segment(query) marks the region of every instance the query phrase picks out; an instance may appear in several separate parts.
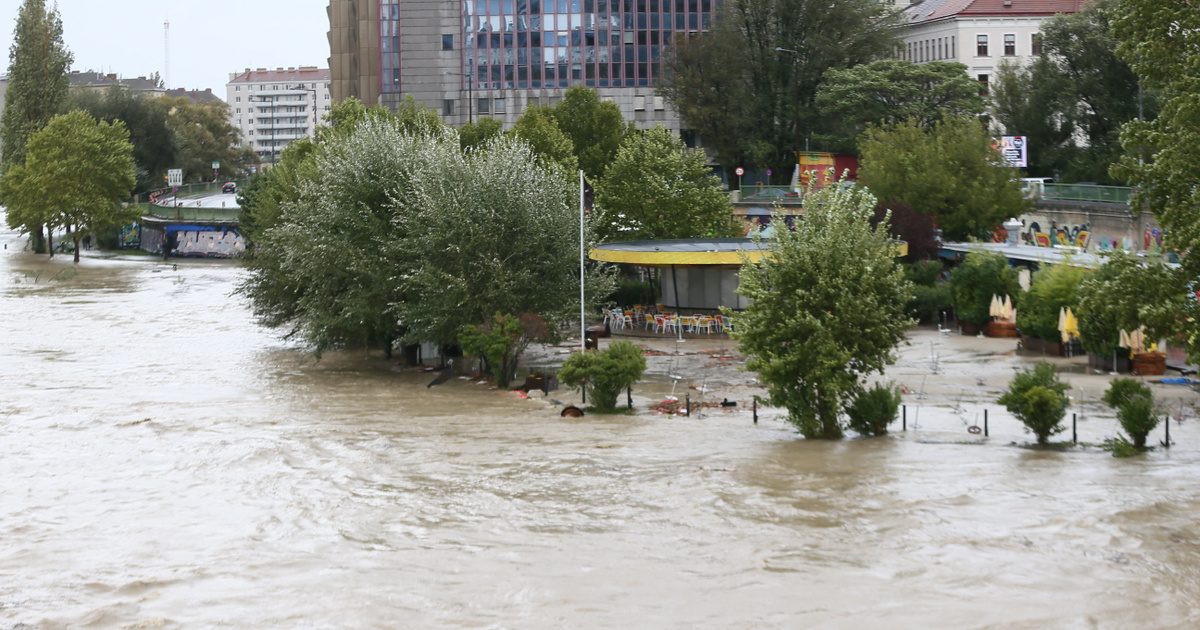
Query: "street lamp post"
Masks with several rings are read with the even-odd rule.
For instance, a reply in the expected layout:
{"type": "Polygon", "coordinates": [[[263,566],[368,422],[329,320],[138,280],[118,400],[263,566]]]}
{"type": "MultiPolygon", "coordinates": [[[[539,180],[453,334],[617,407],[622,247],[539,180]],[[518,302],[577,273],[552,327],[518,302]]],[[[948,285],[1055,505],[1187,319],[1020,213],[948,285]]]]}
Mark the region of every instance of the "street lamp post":
{"type": "Polygon", "coordinates": [[[470,63],[468,63],[469,71],[467,74],[452,72],[446,72],[447,75],[456,76],[466,80],[468,93],[468,107],[469,123],[473,124],[473,85],[474,79],[473,74],[470,70],[470,63]]]}
{"type": "Polygon", "coordinates": [[[313,88],[305,88],[303,84],[297,84],[296,86],[292,86],[290,89],[307,92],[312,94],[313,119],[314,131],[319,123],[317,111],[318,103],[317,90],[313,88]]]}

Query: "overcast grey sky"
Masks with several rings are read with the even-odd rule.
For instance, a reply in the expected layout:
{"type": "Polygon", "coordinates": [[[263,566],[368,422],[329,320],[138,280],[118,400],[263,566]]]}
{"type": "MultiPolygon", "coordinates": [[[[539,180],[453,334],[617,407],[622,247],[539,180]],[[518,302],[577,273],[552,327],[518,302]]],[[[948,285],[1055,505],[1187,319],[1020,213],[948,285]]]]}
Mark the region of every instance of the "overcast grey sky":
{"type": "MultiPolygon", "coordinates": [[[[210,88],[224,99],[228,74],[249,68],[309,65],[328,66],[327,0],[57,0],[63,18],[65,43],[75,56],[74,70],[100,70],[133,77],[164,71],[164,19],[170,20],[170,56],[169,87],[210,88]]],[[[16,16],[21,0],[0,0],[0,64],[6,69],[16,16]]]]}

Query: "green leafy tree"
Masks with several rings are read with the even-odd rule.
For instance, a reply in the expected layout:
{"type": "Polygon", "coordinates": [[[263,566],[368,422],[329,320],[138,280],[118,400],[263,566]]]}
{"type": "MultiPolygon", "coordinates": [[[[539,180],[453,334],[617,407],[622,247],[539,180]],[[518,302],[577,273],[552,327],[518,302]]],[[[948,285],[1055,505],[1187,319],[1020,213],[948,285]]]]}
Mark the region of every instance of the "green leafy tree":
{"type": "Polygon", "coordinates": [[[910,121],[888,128],[877,127],[867,130],[860,143],[861,155],[860,181],[879,197],[906,204],[921,213],[935,218],[946,240],[953,241],[990,237],[995,228],[1006,219],[1024,214],[1028,206],[1016,181],[1018,174],[1016,170],[1005,166],[1000,155],[992,146],[992,139],[980,122],[971,118],[949,118],[927,129],[917,122],[910,121]]]}
{"type": "Polygon", "coordinates": [[[769,244],[769,254],[760,264],[743,266],[739,292],[752,301],[738,316],[734,335],[747,358],[747,369],[757,372],[767,387],[771,403],[788,408],[789,418],[807,438],[838,439],[844,432],[839,413],[847,401],[860,390],[863,379],[894,361],[894,351],[910,323],[904,308],[913,289],[895,259],[896,252],[885,222],[875,227],[870,226],[876,199],[862,189],[829,188],[806,195],[805,216],[793,230],[780,230],[769,244]]]}
{"type": "Polygon", "coordinates": [[[120,122],[110,123],[98,122],[85,113],[77,111],[55,117],[41,130],[31,136],[26,146],[25,165],[6,172],[3,190],[12,193],[12,200],[20,204],[28,202],[36,204],[31,211],[43,213],[47,225],[69,227],[75,245],[74,260],[79,263],[82,236],[117,220],[121,200],[127,199],[136,181],[133,157],[128,132],[120,122]]]}
{"type": "Polygon", "coordinates": [[[133,146],[138,179],[135,192],[142,193],[162,187],[167,170],[175,167],[178,160],[178,151],[168,122],[167,109],[161,99],[148,95],[134,93],[122,86],[114,86],[102,93],[90,90],[77,91],[70,96],[73,108],[83,110],[99,120],[110,122],[122,121],[130,133],[130,141],[133,146]]]}
{"type": "Polygon", "coordinates": [[[499,136],[503,131],[503,126],[501,122],[495,119],[485,117],[473,122],[462,125],[459,131],[460,144],[464,150],[481,146],[485,144],[492,139],[499,136]]]}
{"type": "MultiPolygon", "coordinates": [[[[1133,121],[1126,124],[1120,137],[1126,154],[1114,169],[1114,175],[1138,187],[1133,204],[1135,208],[1149,207],[1166,233],[1166,247],[1182,254],[1181,265],[1187,278],[1200,278],[1200,226],[1200,173],[1195,166],[1200,163],[1200,92],[1196,79],[1200,74],[1200,13],[1192,3],[1163,3],[1150,0],[1119,0],[1113,16],[1113,32],[1119,43],[1117,52],[1133,69],[1146,87],[1159,92],[1160,112],[1154,121],[1133,121]]],[[[1194,302],[1188,305],[1188,315],[1184,326],[1189,352],[1193,360],[1200,360],[1200,312],[1194,302]]]]}
{"type": "Polygon", "coordinates": [[[1031,171],[1040,175],[1052,175],[1064,181],[1088,181],[1115,183],[1108,170],[1120,156],[1119,132],[1123,124],[1138,117],[1140,108],[1144,117],[1152,118],[1156,107],[1152,93],[1139,101],[1138,79],[1128,64],[1118,57],[1111,23],[1118,14],[1119,0],[1093,0],[1076,13],[1061,14],[1048,19],[1041,25],[1042,52],[1035,62],[1026,68],[1010,68],[1011,75],[1001,74],[995,90],[997,105],[996,116],[1009,133],[1025,135],[1030,139],[1031,171]]]}
{"type": "Polygon", "coordinates": [[[1144,449],[1148,434],[1157,427],[1159,420],[1152,393],[1149,387],[1135,379],[1120,376],[1111,382],[1103,397],[1103,401],[1110,407],[1116,410],[1119,423],[1132,440],[1133,447],[1138,450],[1144,449]]]}
{"type": "MultiPolygon", "coordinates": [[[[68,93],[67,73],[74,58],[63,43],[62,22],[57,8],[47,9],[45,0],[24,0],[19,9],[9,54],[8,85],[5,95],[5,105],[0,123],[0,169],[5,171],[24,162],[27,142],[32,135],[44,127],[52,117],[64,111],[68,93]]],[[[8,217],[8,226],[31,234],[34,251],[45,251],[44,225],[39,223],[19,223],[11,212],[8,217]]],[[[28,216],[18,212],[16,217],[28,216]]]]}
{"type": "Polygon", "coordinates": [[[1023,334],[1049,341],[1059,341],[1062,337],[1058,327],[1059,314],[1064,309],[1071,308],[1075,313],[1079,313],[1079,290],[1082,283],[1088,276],[1089,270],[1068,263],[1046,266],[1034,274],[1030,290],[1022,294],[1020,301],[1021,307],[1017,312],[1017,325],[1023,334]]]}
{"type": "Polygon", "coordinates": [[[533,314],[519,317],[497,313],[490,321],[480,325],[467,325],[459,332],[459,343],[464,353],[470,356],[482,357],[486,361],[497,387],[507,387],[516,373],[520,357],[531,342],[549,339],[549,332],[543,320],[533,314]]]}
{"type": "Polygon", "coordinates": [[[1120,425],[1129,436],[1135,448],[1144,450],[1149,433],[1155,429],[1159,422],[1159,417],[1152,398],[1148,396],[1138,396],[1127,401],[1117,408],[1117,415],[1120,425]]]}
{"type": "Polygon", "coordinates": [[[998,402],[1021,421],[1029,431],[1035,434],[1038,444],[1046,444],[1051,436],[1061,433],[1065,428],[1062,423],[1069,401],[1066,393],[1069,387],[1059,380],[1052,364],[1042,362],[1037,364],[1031,369],[1020,372],[1012,380],[1006,393],[999,398],[998,402]]]}
{"type": "Polygon", "coordinates": [[[861,435],[866,436],[885,435],[888,430],[888,425],[896,419],[902,400],[899,388],[877,384],[857,394],[846,409],[850,428],[861,435]]]}
{"type": "Polygon", "coordinates": [[[178,148],[177,167],[183,169],[185,179],[192,181],[207,180],[213,176],[212,162],[220,162],[219,174],[226,177],[240,176],[249,165],[247,154],[239,148],[240,142],[239,131],[230,124],[229,107],[223,103],[195,103],[184,97],[163,97],[162,106],[166,109],[168,126],[178,148]]]}
{"type": "MultiPolygon", "coordinates": [[[[498,312],[538,315],[553,327],[578,309],[578,234],[577,193],[559,172],[541,165],[525,146],[504,138],[464,155],[454,130],[412,131],[402,122],[385,117],[366,116],[349,132],[327,132],[316,151],[314,175],[301,174],[296,202],[284,200],[275,223],[262,230],[242,291],[250,296],[256,315],[268,326],[281,327],[309,343],[318,352],[335,347],[379,347],[390,353],[396,341],[455,344],[464,326],[486,322],[498,312]]],[[[612,282],[605,270],[593,269],[588,287],[602,296],[611,292],[612,282]]]]}
{"type": "Polygon", "coordinates": [[[1175,335],[1179,330],[1191,301],[1186,283],[1186,276],[1154,259],[1145,261],[1139,257],[1120,251],[1109,253],[1103,265],[1082,282],[1079,289],[1079,319],[1081,343],[1087,351],[1102,357],[1110,356],[1117,351],[1121,330],[1132,332],[1145,325],[1147,337],[1154,340],[1175,335]]]}
{"type": "Polygon", "coordinates": [[[986,100],[980,95],[979,84],[968,75],[966,66],[956,62],[937,61],[919,64],[897,59],[885,59],[847,68],[833,68],[827,71],[814,99],[829,133],[820,136],[830,146],[850,150],[855,149],[855,139],[870,125],[892,125],[912,120],[925,128],[947,117],[978,117],[986,111],[986,100]]]}
{"type": "Polygon", "coordinates": [[[632,133],[625,139],[615,159],[595,186],[596,204],[601,213],[598,237],[602,240],[672,239],[700,237],[729,237],[735,235],[730,201],[719,179],[711,174],[702,151],[689,149],[669,131],[658,127],[647,131],[632,133]]]}
{"type": "Polygon", "coordinates": [[[991,320],[990,305],[994,296],[1009,296],[1015,305],[1020,302],[1019,285],[1016,271],[1010,267],[1006,258],[1002,254],[987,252],[970,252],[960,265],[951,272],[951,285],[956,316],[959,321],[981,326],[991,320]]]}
{"type": "MultiPolygon", "coordinates": [[[[558,169],[544,166],[526,145],[506,136],[465,155],[459,152],[453,160],[441,154],[428,160],[413,193],[396,198],[395,225],[404,235],[388,253],[405,272],[397,275],[405,298],[394,303],[391,310],[407,328],[405,340],[454,343],[463,326],[484,322],[496,312],[531,314],[544,318],[552,327],[579,316],[579,235],[578,186],[558,169]]],[[[586,281],[588,305],[596,304],[612,292],[614,284],[610,271],[593,266],[586,281]]],[[[587,242],[593,242],[591,223],[587,224],[587,242]]]]}
{"type": "Polygon", "coordinates": [[[1076,149],[1075,142],[1076,128],[1074,119],[1063,114],[1074,105],[1059,68],[1043,55],[1034,59],[1027,65],[1017,65],[1002,61],[998,71],[991,82],[990,89],[993,102],[992,114],[1008,135],[1025,135],[1028,142],[1028,173],[1039,176],[1051,176],[1061,181],[1065,180],[1076,149]]]}
{"type": "Polygon", "coordinates": [[[567,90],[559,103],[554,108],[554,120],[561,131],[571,140],[579,166],[590,182],[600,179],[608,165],[614,160],[621,143],[632,127],[625,123],[619,109],[615,103],[601,100],[595,90],[578,86],[567,90]]]}
{"type": "Polygon", "coordinates": [[[578,160],[575,155],[575,148],[571,139],[560,129],[555,121],[553,108],[534,106],[526,109],[518,119],[509,134],[527,144],[537,157],[546,164],[558,164],[565,172],[572,173],[578,171],[578,160]]]}
{"type": "Polygon", "coordinates": [[[641,378],[647,366],[641,348],[627,341],[616,341],[601,351],[588,351],[571,354],[558,373],[558,378],[566,385],[580,388],[586,391],[595,408],[602,411],[611,411],[616,408],[619,395],[641,378]]]}
{"type": "Polygon", "coordinates": [[[789,168],[795,163],[794,152],[805,148],[822,128],[821,117],[814,100],[829,69],[851,67],[892,55],[902,13],[888,3],[871,0],[732,0],[721,3],[714,24],[702,37],[677,36],[664,57],[664,75],[657,90],[680,112],[686,126],[696,131],[725,167],[749,164],[789,168]]]}

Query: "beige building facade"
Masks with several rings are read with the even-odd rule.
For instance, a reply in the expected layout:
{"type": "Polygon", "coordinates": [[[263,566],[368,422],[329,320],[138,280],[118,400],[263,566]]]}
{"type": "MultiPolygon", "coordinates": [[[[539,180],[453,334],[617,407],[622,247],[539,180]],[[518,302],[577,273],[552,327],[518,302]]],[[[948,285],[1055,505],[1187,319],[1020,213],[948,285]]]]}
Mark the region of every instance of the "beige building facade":
{"type": "Polygon", "coordinates": [[[314,67],[292,67],[270,70],[265,68],[249,69],[230,75],[230,80],[226,87],[230,121],[239,131],[243,140],[267,163],[274,163],[287,145],[299,139],[313,136],[316,129],[332,106],[330,70],[314,67]]]}

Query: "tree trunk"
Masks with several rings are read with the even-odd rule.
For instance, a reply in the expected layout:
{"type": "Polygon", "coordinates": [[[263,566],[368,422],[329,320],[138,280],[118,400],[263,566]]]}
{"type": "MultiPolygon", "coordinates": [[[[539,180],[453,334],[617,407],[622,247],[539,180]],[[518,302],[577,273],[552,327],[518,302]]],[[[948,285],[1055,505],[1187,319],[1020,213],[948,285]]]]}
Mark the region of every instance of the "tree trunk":
{"type": "Polygon", "coordinates": [[[36,229],[32,230],[30,235],[31,239],[31,245],[34,252],[39,254],[46,253],[46,240],[44,226],[39,224],[36,229]]]}
{"type": "Polygon", "coordinates": [[[76,230],[72,231],[72,235],[74,246],[74,253],[73,262],[77,264],[80,262],[80,256],[81,242],[80,233],[77,228],[76,230]]]}
{"type": "Polygon", "coordinates": [[[53,234],[52,227],[47,231],[47,239],[49,255],[50,258],[53,258],[54,254],[53,234]]]}

